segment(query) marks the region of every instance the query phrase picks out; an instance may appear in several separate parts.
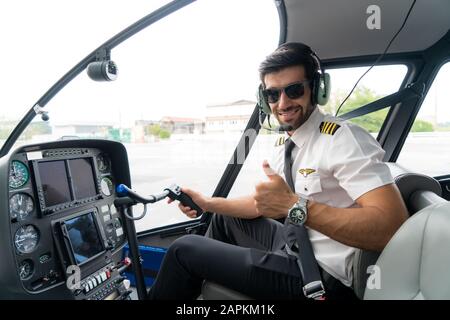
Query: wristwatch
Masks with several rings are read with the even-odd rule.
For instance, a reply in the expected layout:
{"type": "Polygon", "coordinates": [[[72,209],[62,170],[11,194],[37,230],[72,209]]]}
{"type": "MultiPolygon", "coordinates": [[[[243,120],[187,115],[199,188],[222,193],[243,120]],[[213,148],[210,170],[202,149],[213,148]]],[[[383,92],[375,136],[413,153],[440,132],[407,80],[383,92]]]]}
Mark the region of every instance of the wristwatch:
{"type": "Polygon", "coordinates": [[[291,208],[288,213],[287,219],[288,219],[290,223],[296,224],[298,225],[302,225],[306,222],[307,218],[308,210],[307,208],[308,200],[304,198],[300,197],[299,198],[299,199],[291,208]]]}

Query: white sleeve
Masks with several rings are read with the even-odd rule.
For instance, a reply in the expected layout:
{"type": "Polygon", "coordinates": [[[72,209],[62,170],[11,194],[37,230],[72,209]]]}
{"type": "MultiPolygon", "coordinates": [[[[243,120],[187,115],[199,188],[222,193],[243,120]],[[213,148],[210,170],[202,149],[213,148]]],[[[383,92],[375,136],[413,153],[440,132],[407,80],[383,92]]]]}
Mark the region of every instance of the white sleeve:
{"type": "Polygon", "coordinates": [[[341,127],[330,142],[331,143],[328,153],[327,151],[328,168],[338,181],[340,186],[346,191],[353,200],[357,199],[362,195],[374,189],[394,182],[388,166],[382,160],[385,152],[378,143],[367,131],[356,125],[349,123],[341,127]]]}

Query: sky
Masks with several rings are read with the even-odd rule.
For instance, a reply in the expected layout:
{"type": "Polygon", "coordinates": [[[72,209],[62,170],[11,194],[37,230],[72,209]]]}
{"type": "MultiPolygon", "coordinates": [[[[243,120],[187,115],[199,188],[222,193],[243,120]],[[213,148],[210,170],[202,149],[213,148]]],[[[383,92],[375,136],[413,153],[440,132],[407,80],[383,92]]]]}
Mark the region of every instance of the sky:
{"type": "MultiPolygon", "coordinates": [[[[275,6],[273,0],[200,0],[149,27],[112,51],[112,59],[118,64],[119,74],[117,81],[110,83],[97,83],[90,80],[84,72],[58,94],[46,107],[53,123],[92,121],[103,121],[128,125],[136,119],[148,119],[157,120],[166,115],[204,118],[206,105],[231,102],[242,99],[254,100],[258,81],[257,67],[264,57],[276,48],[278,42],[279,24],[275,6]]],[[[60,78],[71,68],[102,43],[135,21],[169,1],[145,0],[110,0],[80,1],[68,0],[17,0],[0,2],[0,35],[2,40],[0,85],[1,91],[0,118],[18,119],[60,78]]],[[[396,91],[403,75],[396,69],[385,73],[381,67],[370,72],[361,84],[373,88],[382,95],[396,91]]],[[[349,90],[366,68],[350,71],[333,72],[332,85],[334,89],[349,90]]],[[[450,118],[448,112],[440,117],[450,118]]]]}
{"type": "Polygon", "coordinates": [[[1,77],[2,99],[1,110],[6,113],[15,113],[29,109],[44,92],[66,72],[97,46],[111,36],[142,16],[144,12],[148,12],[157,7],[155,1],[134,1],[133,11],[125,1],[67,1],[45,0],[39,1],[19,0],[17,1],[1,1],[0,6],[0,26],[2,42],[2,49],[0,54],[3,72],[1,77]],[[108,15],[98,14],[108,8],[108,15]]]}

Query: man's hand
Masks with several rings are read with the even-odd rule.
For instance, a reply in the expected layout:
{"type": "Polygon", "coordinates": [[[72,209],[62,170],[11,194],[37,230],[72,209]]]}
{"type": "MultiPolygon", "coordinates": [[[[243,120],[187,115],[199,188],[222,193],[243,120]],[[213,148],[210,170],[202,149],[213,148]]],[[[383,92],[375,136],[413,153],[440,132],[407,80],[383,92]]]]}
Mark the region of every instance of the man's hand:
{"type": "MultiPolygon", "coordinates": [[[[206,197],[200,193],[189,189],[187,188],[181,188],[181,191],[185,193],[192,198],[192,199],[203,211],[207,211],[208,205],[210,198],[206,197]]],[[[191,218],[196,218],[197,211],[193,210],[189,207],[187,206],[183,206],[180,202],[178,206],[182,212],[186,215],[191,218]]],[[[167,203],[170,203],[175,201],[169,198],[167,203]]]]}
{"type": "Polygon", "coordinates": [[[254,199],[257,213],[263,216],[276,219],[279,218],[286,217],[290,208],[298,201],[298,196],[293,193],[283,178],[273,171],[267,161],[263,161],[263,169],[270,181],[260,183],[256,185],[254,199]]]}

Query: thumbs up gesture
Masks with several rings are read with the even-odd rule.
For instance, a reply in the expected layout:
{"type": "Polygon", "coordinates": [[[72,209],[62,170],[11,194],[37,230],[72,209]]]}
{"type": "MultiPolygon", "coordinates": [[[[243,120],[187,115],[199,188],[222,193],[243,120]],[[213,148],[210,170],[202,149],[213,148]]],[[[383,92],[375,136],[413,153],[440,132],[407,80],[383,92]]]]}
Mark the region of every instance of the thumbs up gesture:
{"type": "Polygon", "coordinates": [[[263,163],[263,170],[268,178],[268,181],[257,184],[255,188],[254,200],[257,212],[263,216],[276,219],[286,217],[290,208],[298,201],[298,196],[293,193],[283,178],[279,175],[270,167],[269,163],[265,160],[263,163]]]}

